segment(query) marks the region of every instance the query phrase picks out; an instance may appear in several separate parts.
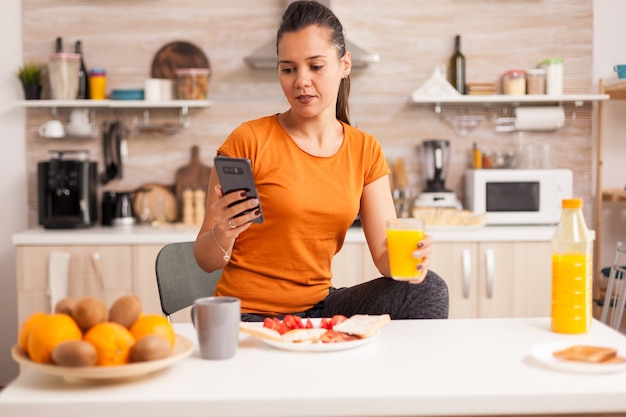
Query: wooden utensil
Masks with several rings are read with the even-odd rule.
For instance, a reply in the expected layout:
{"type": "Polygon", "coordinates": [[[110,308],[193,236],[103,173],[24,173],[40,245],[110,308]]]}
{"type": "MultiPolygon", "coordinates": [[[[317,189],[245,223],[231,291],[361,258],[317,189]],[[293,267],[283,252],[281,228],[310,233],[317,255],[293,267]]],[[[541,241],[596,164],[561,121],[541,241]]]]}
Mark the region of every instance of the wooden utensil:
{"type": "Polygon", "coordinates": [[[178,213],[182,214],[183,200],[183,192],[186,190],[190,190],[194,191],[198,190],[208,191],[209,179],[211,172],[211,167],[203,164],[200,159],[199,154],[199,147],[195,144],[191,149],[191,158],[189,164],[182,167],[177,170],[175,178],[175,193],[178,209],[178,213]]]}
{"type": "Polygon", "coordinates": [[[405,166],[405,162],[403,158],[397,158],[395,162],[394,172],[395,180],[395,185],[396,189],[405,189],[408,185],[408,181],[405,166]]]}
{"type": "Polygon", "coordinates": [[[158,51],[153,59],[151,69],[151,75],[153,78],[172,79],[176,79],[176,70],[186,68],[203,68],[210,69],[209,60],[200,48],[195,45],[188,42],[176,41],[165,45],[158,51]]]}

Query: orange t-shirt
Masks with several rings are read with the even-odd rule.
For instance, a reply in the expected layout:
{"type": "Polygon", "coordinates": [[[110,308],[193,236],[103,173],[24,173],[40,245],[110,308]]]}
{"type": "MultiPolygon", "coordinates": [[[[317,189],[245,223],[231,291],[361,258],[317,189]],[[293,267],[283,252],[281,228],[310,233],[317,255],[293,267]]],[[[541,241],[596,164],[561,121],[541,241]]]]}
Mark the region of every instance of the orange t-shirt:
{"type": "Polygon", "coordinates": [[[358,214],[363,186],[391,172],[376,138],[344,123],[344,140],[339,150],[331,157],[313,156],[299,148],[279,123],[276,116],[269,116],[244,123],[234,130],[218,150],[218,154],[250,159],[265,220],[262,224],[253,224],[236,239],[230,261],[225,267],[216,288],[216,295],[240,297],[242,304],[242,312],[266,315],[276,315],[305,311],[327,296],[331,283],[331,259],[342,247],[346,232],[358,214]]]}

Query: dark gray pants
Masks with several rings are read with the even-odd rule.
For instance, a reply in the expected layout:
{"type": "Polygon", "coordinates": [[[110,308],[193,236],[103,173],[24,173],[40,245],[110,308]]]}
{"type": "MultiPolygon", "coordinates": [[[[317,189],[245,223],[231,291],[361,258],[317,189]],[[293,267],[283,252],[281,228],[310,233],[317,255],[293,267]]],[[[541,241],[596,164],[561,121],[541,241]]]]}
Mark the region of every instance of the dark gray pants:
{"type": "MultiPolygon", "coordinates": [[[[383,277],[369,281],[350,287],[336,289],[332,288],[328,296],[309,310],[293,314],[304,318],[308,317],[312,318],[329,317],[340,314],[349,317],[356,314],[368,314],[372,315],[389,314],[392,319],[446,319],[448,315],[449,301],[447,283],[433,271],[429,271],[424,281],[420,284],[411,284],[383,277]]],[[[252,314],[242,314],[242,321],[263,321],[265,317],[252,314]]]]}

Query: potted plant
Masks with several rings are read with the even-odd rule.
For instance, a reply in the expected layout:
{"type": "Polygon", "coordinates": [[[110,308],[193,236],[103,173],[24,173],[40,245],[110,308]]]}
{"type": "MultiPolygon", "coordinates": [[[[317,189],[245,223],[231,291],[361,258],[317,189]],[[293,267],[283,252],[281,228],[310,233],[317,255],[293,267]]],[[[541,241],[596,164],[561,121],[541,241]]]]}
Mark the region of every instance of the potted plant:
{"type": "Polygon", "coordinates": [[[21,81],[24,91],[25,99],[38,99],[41,97],[42,83],[42,77],[44,68],[41,64],[28,63],[18,69],[17,76],[21,81]]]}

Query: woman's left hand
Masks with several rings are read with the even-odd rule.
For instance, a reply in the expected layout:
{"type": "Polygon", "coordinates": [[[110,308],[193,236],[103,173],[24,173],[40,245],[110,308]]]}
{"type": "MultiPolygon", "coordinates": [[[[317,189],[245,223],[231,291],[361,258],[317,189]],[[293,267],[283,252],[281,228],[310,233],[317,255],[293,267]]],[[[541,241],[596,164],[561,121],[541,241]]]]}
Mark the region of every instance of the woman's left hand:
{"type": "Polygon", "coordinates": [[[424,281],[428,271],[430,263],[430,256],[432,252],[432,246],[431,248],[432,239],[429,235],[425,235],[423,239],[419,242],[417,250],[412,252],[413,258],[420,259],[422,260],[417,266],[418,270],[420,273],[419,277],[408,282],[412,284],[418,284],[424,281]]]}

